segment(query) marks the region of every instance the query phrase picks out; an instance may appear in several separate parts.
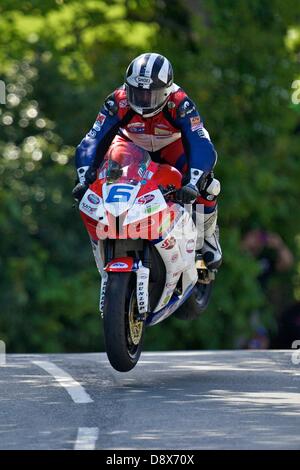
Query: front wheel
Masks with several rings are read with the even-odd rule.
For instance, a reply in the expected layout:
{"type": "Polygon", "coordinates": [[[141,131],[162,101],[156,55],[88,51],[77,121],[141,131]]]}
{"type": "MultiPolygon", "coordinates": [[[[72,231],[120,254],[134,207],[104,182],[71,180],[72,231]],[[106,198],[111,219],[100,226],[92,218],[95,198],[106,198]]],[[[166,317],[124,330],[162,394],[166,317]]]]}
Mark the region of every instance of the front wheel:
{"type": "Polygon", "coordinates": [[[138,361],[142,350],[143,338],[145,325],[143,321],[138,321],[138,311],[136,293],[136,277],[134,273],[109,273],[106,289],[103,315],[106,352],[110,363],[115,370],[122,372],[126,372],[134,368],[138,361]]]}

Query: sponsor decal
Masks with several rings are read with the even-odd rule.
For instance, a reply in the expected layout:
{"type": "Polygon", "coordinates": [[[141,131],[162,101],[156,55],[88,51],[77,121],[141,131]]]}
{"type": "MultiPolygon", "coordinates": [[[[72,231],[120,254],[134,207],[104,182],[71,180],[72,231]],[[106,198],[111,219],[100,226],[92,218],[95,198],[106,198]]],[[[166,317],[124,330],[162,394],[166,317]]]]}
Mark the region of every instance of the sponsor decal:
{"type": "Polygon", "coordinates": [[[153,194],[147,194],[143,196],[141,196],[138,200],[138,204],[145,204],[149,203],[155,199],[155,195],[153,194]]]}
{"type": "Polygon", "coordinates": [[[142,163],[138,171],[139,176],[142,177],[143,177],[144,174],[146,169],[146,164],[144,163],[142,163]]]}
{"type": "Polygon", "coordinates": [[[155,127],[154,130],[154,134],[160,136],[167,136],[172,135],[172,131],[168,129],[163,129],[159,127],[155,127]]]}
{"type": "Polygon", "coordinates": [[[99,174],[98,179],[104,179],[102,178],[106,177],[107,173],[107,170],[106,169],[102,170],[99,174]]]}
{"type": "Polygon", "coordinates": [[[82,208],[86,210],[88,213],[92,214],[97,210],[97,206],[96,208],[94,207],[92,207],[88,204],[84,202],[82,202],[82,208]]]}
{"type": "Polygon", "coordinates": [[[171,298],[171,295],[169,295],[163,300],[162,305],[163,306],[167,304],[171,298]]]}
{"type": "Polygon", "coordinates": [[[177,106],[176,105],[173,101],[169,101],[168,103],[168,107],[169,109],[173,109],[177,106]]]}
{"type": "Polygon", "coordinates": [[[149,86],[152,82],[153,84],[153,80],[149,77],[145,77],[137,76],[136,78],[135,76],[135,81],[139,84],[149,86]]]}
{"type": "Polygon", "coordinates": [[[191,113],[196,110],[194,106],[192,108],[186,111],[186,113],[187,115],[191,113]]]}
{"type": "Polygon", "coordinates": [[[138,282],[137,297],[139,311],[144,311],[146,310],[145,293],[145,289],[144,282],[142,281],[140,282],[138,282]]]}
{"type": "Polygon", "coordinates": [[[184,110],[185,110],[186,114],[189,114],[193,112],[194,110],[195,112],[195,107],[191,102],[187,101],[186,100],[183,106],[184,110]]]}
{"type": "Polygon", "coordinates": [[[104,114],[100,113],[97,115],[96,122],[100,124],[100,126],[102,126],[106,118],[106,116],[104,114]]]}
{"type": "Polygon", "coordinates": [[[194,251],[195,247],[195,240],[193,239],[191,239],[187,241],[186,245],[186,249],[187,253],[192,253],[194,251]]]}
{"type": "Polygon", "coordinates": [[[124,185],[118,184],[120,185],[114,185],[110,190],[109,194],[106,199],[106,203],[115,203],[126,202],[126,203],[130,200],[131,196],[131,191],[135,190],[134,186],[124,185]]]}
{"type": "Polygon", "coordinates": [[[154,174],[155,173],[149,170],[148,169],[145,173],[144,177],[147,179],[151,179],[154,174]]]}
{"type": "Polygon", "coordinates": [[[100,131],[105,119],[106,119],[106,116],[99,114],[98,115],[94,124],[93,125],[93,130],[98,131],[96,132],[100,131]]]}
{"type": "Polygon", "coordinates": [[[135,122],[127,125],[128,131],[134,133],[144,133],[145,131],[145,123],[141,122],[135,122]]]}
{"type": "Polygon", "coordinates": [[[127,127],[129,128],[134,127],[145,127],[145,123],[143,122],[131,122],[133,123],[129,123],[127,127]]]}
{"type": "Polygon", "coordinates": [[[169,237],[171,238],[166,239],[163,243],[161,247],[162,248],[168,250],[172,249],[176,244],[176,239],[173,237],[169,237]]]}
{"type": "Polygon", "coordinates": [[[200,116],[190,117],[191,127],[191,129],[193,132],[201,128],[202,126],[202,125],[201,121],[200,116]]]}
{"type": "Polygon", "coordinates": [[[100,300],[99,308],[100,312],[103,312],[105,299],[105,295],[107,283],[107,279],[103,278],[101,289],[100,300]]]}
{"type": "Polygon", "coordinates": [[[91,203],[96,205],[100,203],[101,200],[100,199],[96,194],[91,194],[93,193],[89,194],[87,198],[91,203]]]}
{"type": "Polygon", "coordinates": [[[197,135],[198,133],[199,137],[204,138],[206,138],[206,136],[203,130],[202,126],[197,130],[197,135]]]}
{"type": "Polygon", "coordinates": [[[139,279],[142,280],[148,280],[149,276],[149,275],[145,273],[143,274],[139,274],[139,279]]]}
{"type": "Polygon", "coordinates": [[[95,138],[97,134],[96,130],[92,129],[91,129],[88,134],[89,137],[94,139],[95,138]]]}
{"type": "Polygon", "coordinates": [[[178,255],[176,252],[171,258],[171,262],[175,263],[178,259],[178,255]]]}
{"type": "Polygon", "coordinates": [[[109,266],[110,269],[125,269],[129,268],[128,264],[121,262],[116,262],[109,266]]]}
{"type": "Polygon", "coordinates": [[[146,206],[146,213],[149,214],[150,214],[156,211],[160,208],[160,204],[153,204],[155,205],[146,206]]]}
{"type": "Polygon", "coordinates": [[[121,101],[120,99],[119,106],[121,108],[126,108],[128,104],[127,100],[126,99],[122,99],[121,101]]]}
{"type": "Polygon", "coordinates": [[[180,107],[179,109],[180,117],[184,117],[189,114],[190,114],[194,111],[196,111],[195,107],[192,102],[188,101],[185,101],[180,107]]]}
{"type": "Polygon", "coordinates": [[[177,284],[177,282],[172,282],[174,283],[167,283],[166,286],[167,288],[174,289],[177,284]]]}

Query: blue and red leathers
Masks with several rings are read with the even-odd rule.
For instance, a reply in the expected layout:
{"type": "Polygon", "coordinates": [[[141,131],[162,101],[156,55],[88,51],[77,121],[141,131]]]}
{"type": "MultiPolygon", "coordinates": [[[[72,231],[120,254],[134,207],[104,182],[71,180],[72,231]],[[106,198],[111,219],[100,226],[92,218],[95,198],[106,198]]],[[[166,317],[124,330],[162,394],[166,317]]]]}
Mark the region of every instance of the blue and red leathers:
{"type": "MultiPolygon", "coordinates": [[[[142,116],[131,109],[127,101],[125,87],[123,86],[115,91],[107,98],[98,115],[93,127],[80,143],[76,150],[76,165],[80,182],[84,180],[85,171],[89,168],[97,168],[103,159],[114,138],[130,140],[140,147],[148,151],[154,161],[168,163],[185,174],[191,169],[197,169],[207,173],[212,172],[217,159],[217,155],[208,133],[205,128],[195,105],[183,90],[174,84],[173,89],[163,109],[157,114],[151,117],[142,116]]],[[[213,201],[204,197],[198,197],[197,202],[204,204],[206,213],[213,211],[216,205],[216,197],[213,201]]]]}

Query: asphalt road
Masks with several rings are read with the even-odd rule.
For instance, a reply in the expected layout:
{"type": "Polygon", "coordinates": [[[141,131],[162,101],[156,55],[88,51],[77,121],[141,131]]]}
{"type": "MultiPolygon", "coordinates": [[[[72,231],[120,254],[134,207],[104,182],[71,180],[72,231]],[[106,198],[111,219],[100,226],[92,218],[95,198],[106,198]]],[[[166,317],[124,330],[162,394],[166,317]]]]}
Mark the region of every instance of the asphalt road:
{"type": "Polygon", "coordinates": [[[0,449],[155,449],[300,449],[300,364],[293,364],[291,351],[220,351],[208,352],[144,353],[137,367],[129,373],[123,374],[113,371],[104,354],[33,355],[8,355],[6,365],[0,367],[0,449]]]}

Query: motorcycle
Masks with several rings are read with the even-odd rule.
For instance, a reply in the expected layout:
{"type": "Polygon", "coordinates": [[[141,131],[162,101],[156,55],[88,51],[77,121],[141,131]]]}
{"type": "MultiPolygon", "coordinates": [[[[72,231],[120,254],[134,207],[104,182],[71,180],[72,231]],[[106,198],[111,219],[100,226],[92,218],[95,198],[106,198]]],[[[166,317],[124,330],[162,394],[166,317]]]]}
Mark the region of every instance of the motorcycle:
{"type": "Polygon", "coordinates": [[[142,349],[145,327],[155,325],[173,315],[183,320],[191,320],[197,318],[207,307],[211,294],[215,273],[208,270],[202,256],[196,253],[197,232],[192,204],[184,207],[176,198],[176,193],[181,187],[182,174],[169,164],[159,164],[152,161],[148,152],[136,146],[131,142],[113,143],[98,172],[96,181],[89,186],[79,204],[80,213],[91,240],[94,256],[101,278],[101,285],[99,309],[103,319],[106,351],[110,363],[117,371],[124,372],[131,370],[138,362],[142,349]]]}

